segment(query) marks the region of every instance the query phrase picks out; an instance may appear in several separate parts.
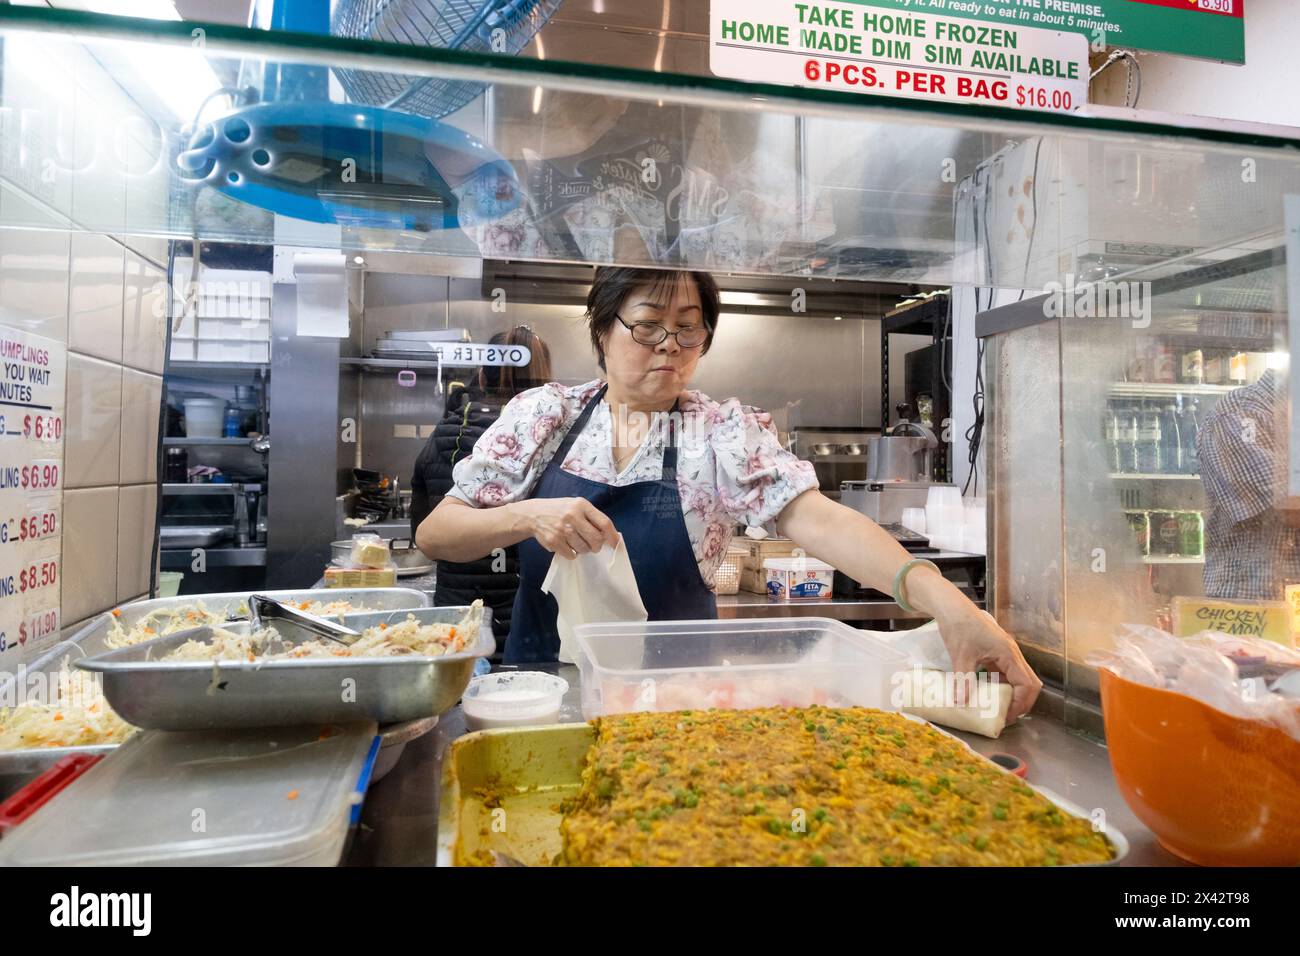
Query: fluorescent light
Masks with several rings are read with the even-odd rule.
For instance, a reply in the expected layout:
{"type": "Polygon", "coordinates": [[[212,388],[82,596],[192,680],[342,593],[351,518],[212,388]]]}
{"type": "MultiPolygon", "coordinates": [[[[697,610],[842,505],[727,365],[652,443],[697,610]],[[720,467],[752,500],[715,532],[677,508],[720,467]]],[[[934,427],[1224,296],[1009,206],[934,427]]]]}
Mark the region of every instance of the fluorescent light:
{"type": "MultiPolygon", "coordinates": [[[[174,115],[184,124],[192,122],[198,110],[208,96],[223,86],[200,49],[157,45],[130,60],[130,67],[174,115]]],[[[170,0],[79,0],[84,8],[99,13],[159,20],[178,21],[182,19],[170,0]]]]}
{"type": "Polygon", "coordinates": [[[84,7],[94,12],[133,17],[174,21],[182,19],[175,9],[171,0],[82,0],[84,7]]]}
{"type": "Polygon", "coordinates": [[[1288,368],[1289,364],[1289,353],[1285,351],[1274,351],[1266,353],[1266,367],[1275,370],[1284,370],[1288,368]]]}

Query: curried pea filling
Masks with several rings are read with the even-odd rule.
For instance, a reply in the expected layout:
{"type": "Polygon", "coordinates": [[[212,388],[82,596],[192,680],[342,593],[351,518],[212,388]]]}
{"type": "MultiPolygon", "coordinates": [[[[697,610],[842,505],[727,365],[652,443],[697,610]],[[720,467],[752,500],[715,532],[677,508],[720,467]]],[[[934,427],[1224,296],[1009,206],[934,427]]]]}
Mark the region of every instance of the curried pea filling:
{"type": "Polygon", "coordinates": [[[1110,843],[1087,822],[1066,813],[1017,778],[993,766],[947,735],[898,715],[865,708],[816,707],[622,714],[595,719],[597,738],[587,757],[579,793],[564,807],[562,863],[570,865],[830,865],[907,866],[944,865],[1028,866],[1107,862],[1113,856],[1110,843]]]}

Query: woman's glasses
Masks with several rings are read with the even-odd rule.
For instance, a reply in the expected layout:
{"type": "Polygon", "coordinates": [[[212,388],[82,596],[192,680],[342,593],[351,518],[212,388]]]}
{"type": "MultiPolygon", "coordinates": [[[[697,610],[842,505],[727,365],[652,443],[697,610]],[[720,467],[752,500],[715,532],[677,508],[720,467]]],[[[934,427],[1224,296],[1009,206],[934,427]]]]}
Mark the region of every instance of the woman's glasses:
{"type": "Polygon", "coordinates": [[[700,326],[690,327],[671,332],[659,324],[648,322],[627,323],[620,315],[616,314],[616,318],[629,330],[634,341],[645,346],[656,346],[666,340],[672,334],[680,348],[688,349],[701,347],[707,341],[709,333],[707,328],[700,326]]]}

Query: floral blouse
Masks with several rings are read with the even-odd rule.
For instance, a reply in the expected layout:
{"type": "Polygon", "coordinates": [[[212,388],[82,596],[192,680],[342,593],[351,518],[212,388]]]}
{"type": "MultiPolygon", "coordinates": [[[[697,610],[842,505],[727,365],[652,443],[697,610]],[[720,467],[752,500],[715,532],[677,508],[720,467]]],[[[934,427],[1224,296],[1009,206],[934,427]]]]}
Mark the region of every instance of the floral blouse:
{"type": "MultiPolygon", "coordinates": [[[[733,399],[716,402],[696,390],[684,391],[679,407],[677,484],[687,531],[704,583],[710,587],[738,523],[755,527],[772,520],[799,494],[818,486],[813,466],[781,447],[769,414],[733,399]]],[[[454,465],[451,495],[474,506],[490,507],[527,499],[569,428],[604,383],[598,380],[573,387],[552,383],[520,393],[505,406],[499,419],[481,435],[470,456],[454,465]]],[[[660,479],[666,436],[655,426],[620,474],[612,454],[614,423],[609,405],[602,400],[594,410],[561,467],[572,475],[616,486],[660,479]]],[[[654,425],[662,424],[664,413],[656,413],[654,425]]]]}

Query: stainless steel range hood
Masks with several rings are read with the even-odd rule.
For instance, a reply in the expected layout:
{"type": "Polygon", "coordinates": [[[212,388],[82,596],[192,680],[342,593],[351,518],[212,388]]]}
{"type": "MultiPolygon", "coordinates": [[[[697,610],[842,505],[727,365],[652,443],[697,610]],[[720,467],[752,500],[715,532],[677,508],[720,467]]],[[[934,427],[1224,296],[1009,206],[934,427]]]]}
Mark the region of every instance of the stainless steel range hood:
{"type": "MultiPolygon", "coordinates": [[[[790,315],[792,311],[792,294],[797,288],[804,291],[805,314],[814,317],[842,317],[846,319],[877,319],[897,306],[903,299],[929,289],[921,285],[812,278],[808,277],[792,278],[744,276],[718,273],[714,276],[720,286],[724,311],[731,314],[790,315]]],[[[503,290],[509,301],[527,304],[583,306],[595,271],[593,266],[491,260],[482,262],[482,286],[485,297],[497,289],[503,290]]]]}

